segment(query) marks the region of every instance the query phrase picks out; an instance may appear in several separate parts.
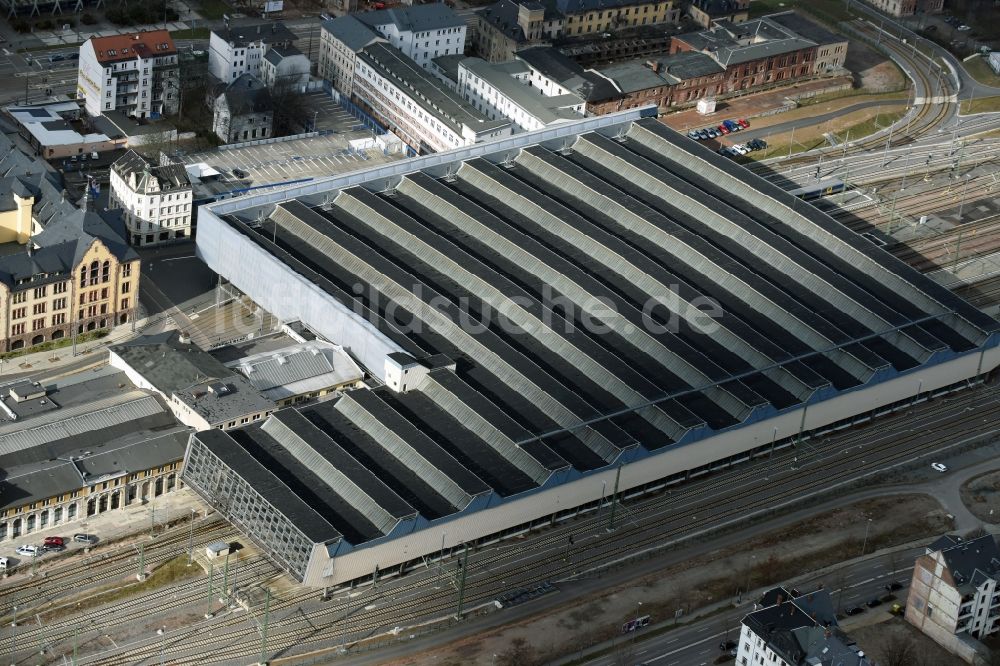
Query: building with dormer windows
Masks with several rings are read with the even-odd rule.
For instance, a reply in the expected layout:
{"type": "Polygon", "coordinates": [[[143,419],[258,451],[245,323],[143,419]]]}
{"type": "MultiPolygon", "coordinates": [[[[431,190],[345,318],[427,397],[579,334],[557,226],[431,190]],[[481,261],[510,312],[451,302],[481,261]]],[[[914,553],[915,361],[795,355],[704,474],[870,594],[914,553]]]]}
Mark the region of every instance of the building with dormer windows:
{"type": "Polygon", "coordinates": [[[146,246],[172,241],[190,239],[193,233],[192,198],[193,189],[182,164],[155,165],[131,150],[113,164],[110,170],[111,195],[110,207],[122,209],[128,240],[132,246],[146,246]]]}

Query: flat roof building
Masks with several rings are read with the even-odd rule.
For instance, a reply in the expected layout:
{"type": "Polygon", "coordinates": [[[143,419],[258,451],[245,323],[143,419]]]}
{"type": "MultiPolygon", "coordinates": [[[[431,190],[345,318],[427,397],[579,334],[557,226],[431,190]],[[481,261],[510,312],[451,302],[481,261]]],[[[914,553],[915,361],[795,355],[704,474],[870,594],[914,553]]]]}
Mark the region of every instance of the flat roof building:
{"type": "Polygon", "coordinates": [[[313,406],[280,410],[256,427],[195,434],[187,455],[184,480],[298,578],[310,585],[337,584],[411,562],[447,547],[476,542],[601,501],[602,487],[638,492],[777,445],[912,404],[916,392],[963,385],[1000,365],[1000,324],[806,203],[659,122],[648,108],[557,125],[479,145],[205,206],[200,211],[197,254],[214,270],[280,320],[298,320],[351,353],[383,386],[353,390],[313,406]]]}

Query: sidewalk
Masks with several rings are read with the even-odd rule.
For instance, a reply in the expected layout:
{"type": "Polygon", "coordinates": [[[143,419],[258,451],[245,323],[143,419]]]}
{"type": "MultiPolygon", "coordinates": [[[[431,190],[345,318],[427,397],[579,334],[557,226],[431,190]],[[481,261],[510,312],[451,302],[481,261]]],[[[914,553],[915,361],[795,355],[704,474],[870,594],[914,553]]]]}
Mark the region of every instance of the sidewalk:
{"type": "Polygon", "coordinates": [[[144,317],[135,322],[135,331],[131,322],[113,328],[106,337],[76,344],[76,353],[74,357],[72,345],[0,360],[0,385],[14,378],[30,378],[40,373],[74,364],[78,365],[83,369],[107,362],[106,347],[123,342],[141,334],[150,318],[144,317]],[[91,362],[85,363],[88,358],[91,362]]]}
{"type": "MultiPolygon", "coordinates": [[[[96,548],[100,548],[104,544],[129,536],[137,538],[148,534],[152,523],[161,527],[167,523],[190,515],[192,510],[198,511],[199,517],[205,516],[207,508],[198,496],[186,487],[162,495],[145,503],[137,502],[123,509],[117,509],[36,531],[0,545],[0,556],[11,557],[12,563],[18,564],[21,575],[30,570],[31,559],[16,555],[17,547],[23,545],[40,545],[46,536],[60,536],[67,540],[67,552],[83,551],[85,544],[71,542],[72,535],[78,533],[92,534],[98,537],[96,548]]],[[[60,566],[71,562],[72,558],[63,557],[53,558],[40,555],[37,561],[36,570],[41,572],[51,565],[60,566]]],[[[16,573],[10,578],[15,581],[20,575],[16,573]]],[[[122,545],[119,541],[114,547],[122,545]]]]}

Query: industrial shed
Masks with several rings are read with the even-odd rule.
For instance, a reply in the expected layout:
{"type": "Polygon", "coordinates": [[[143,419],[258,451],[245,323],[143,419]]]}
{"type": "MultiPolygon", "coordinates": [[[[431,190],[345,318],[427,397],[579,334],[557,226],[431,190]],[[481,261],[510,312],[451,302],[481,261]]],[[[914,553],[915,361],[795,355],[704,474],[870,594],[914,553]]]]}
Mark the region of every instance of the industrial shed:
{"type": "Polygon", "coordinates": [[[351,353],[385,385],[349,391],[337,399],[275,413],[261,425],[195,434],[187,452],[184,480],[299,579],[309,585],[335,585],[479,539],[491,538],[602,499],[616,483],[625,491],[667,481],[807,432],[868,417],[871,411],[975,378],[997,366],[1000,324],[798,199],[634,110],[200,208],[198,252],[211,268],[284,321],[298,320],[351,353]]]}

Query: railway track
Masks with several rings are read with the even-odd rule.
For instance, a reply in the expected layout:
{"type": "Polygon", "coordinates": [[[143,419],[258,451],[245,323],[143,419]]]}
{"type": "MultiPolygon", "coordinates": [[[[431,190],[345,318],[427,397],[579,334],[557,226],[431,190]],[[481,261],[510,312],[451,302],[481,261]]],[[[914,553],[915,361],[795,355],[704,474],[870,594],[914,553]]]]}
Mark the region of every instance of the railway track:
{"type": "MultiPolygon", "coordinates": [[[[888,140],[878,135],[850,142],[847,148],[847,155],[853,155],[887,145],[899,147],[915,142],[917,138],[928,134],[947,118],[951,103],[937,103],[925,102],[906,123],[907,130],[897,137],[888,140]]],[[[939,95],[932,94],[935,89],[930,78],[924,70],[925,62],[897,44],[895,40],[887,39],[880,43],[895,55],[896,59],[908,62],[911,66],[917,80],[914,83],[915,96],[922,92],[924,97],[950,97],[950,82],[939,79],[943,89],[939,95]]],[[[824,148],[783,159],[779,162],[782,168],[814,163],[816,152],[828,150],[824,148]]],[[[853,22],[854,28],[874,38],[877,36],[877,30],[868,20],[858,19],[853,22]]],[[[769,163],[752,163],[747,166],[755,171],[771,171],[774,167],[769,163]]]]}
{"type": "MultiPolygon", "coordinates": [[[[50,602],[68,589],[79,589],[120,578],[136,571],[137,551],[133,545],[120,547],[109,553],[94,553],[81,560],[72,558],[66,564],[44,571],[44,575],[26,579],[15,584],[0,587],[5,606],[18,606],[18,612],[32,612],[42,603],[50,602]]],[[[190,534],[189,526],[183,525],[160,534],[153,540],[145,542],[144,557],[146,563],[154,565],[185,551],[190,534]]],[[[236,530],[215,515],[195,526],[193,533],[196,544],[218,540],[225,535],[237,535],[236,530]]]]}
{"type": "Polygon", "coordinates": [[[906,243],[899,243],[884,248],[922,273],[939,268],[943,264],[995,253],[1000,245],[1000,216],[994,216],[955,227],[932,237],[906,243]],[[959,256],[954,256],[957,251],[959,256]]]}
{"type": "MultiPolygon", "coordinates": [[[[471,554],[465,594],[469,606],[490,600],[503,591],[570,574],[688,533],[696,516],[709,524],[733,519],[800,495],[818,485],[807,475],[767,485],[775,492],[762,492],[758,485],[766,463],[758,462],[695,481],[660,495],[625,503],[623,521],[613,537],[601,536],[607,518],[590,514],[554,527],[531,540],[529,552],[522,543],[507,543],[471,554]],[[577,539],[570,558],[565,558],[568,534],[588,535],[577,539]],[[709,488],[745,489],[713,495],[706,501],[703,494],[709,488]],[[545,558],[524,566],[525,553],[545,558]]],[[[772,465],[780,470],[804,455],[807,459],[798,464],[820,471],[826,485],[854,477],[863,470],[877,469],[895,461],[938,449],[940,440],[922,436],[927,427],[964,420],[966,411],[976,409],[984,419],[952,429],[951,436],[958,439],[1000,425],[1000,406],[991,386],[932,404],[915,419],[902,413],[879,422],[879,433],[894,425],[905,432],[885,435],[873,442],[870,427],[775,455],[772,465]],[[864,460],[842,454],[856,448],[864,453],[864,460]]],[[[375,603],[359,609],[360,602],[332,603],[316,609],[288,615],[288,611],[315,597],[315,592],[297,593],[272,603],[271,650],[331,642],[331,631],[344,632],[347,645],[397,625],[405,625],[424,618],[444,615],[455,609],[454,593],[449,587],[431,592],[433,575],[430,569],[382,584],[383,594],[366,599],[375,603]]],[[[246,645],[246,620],[242,616],[211,624],[212,638],[205,638],[202,630],[178,632],[168,646],[171,664],[233,663],[257,655],[260,646],[246,645]]],[[[113,655],[94,655],[80,663],[109,664],[138,663],[159,653],[159,645],[132,648],[113,655]]],[[[774,478],[793,476],[787,469],[774,474],[774,478]]]]}

